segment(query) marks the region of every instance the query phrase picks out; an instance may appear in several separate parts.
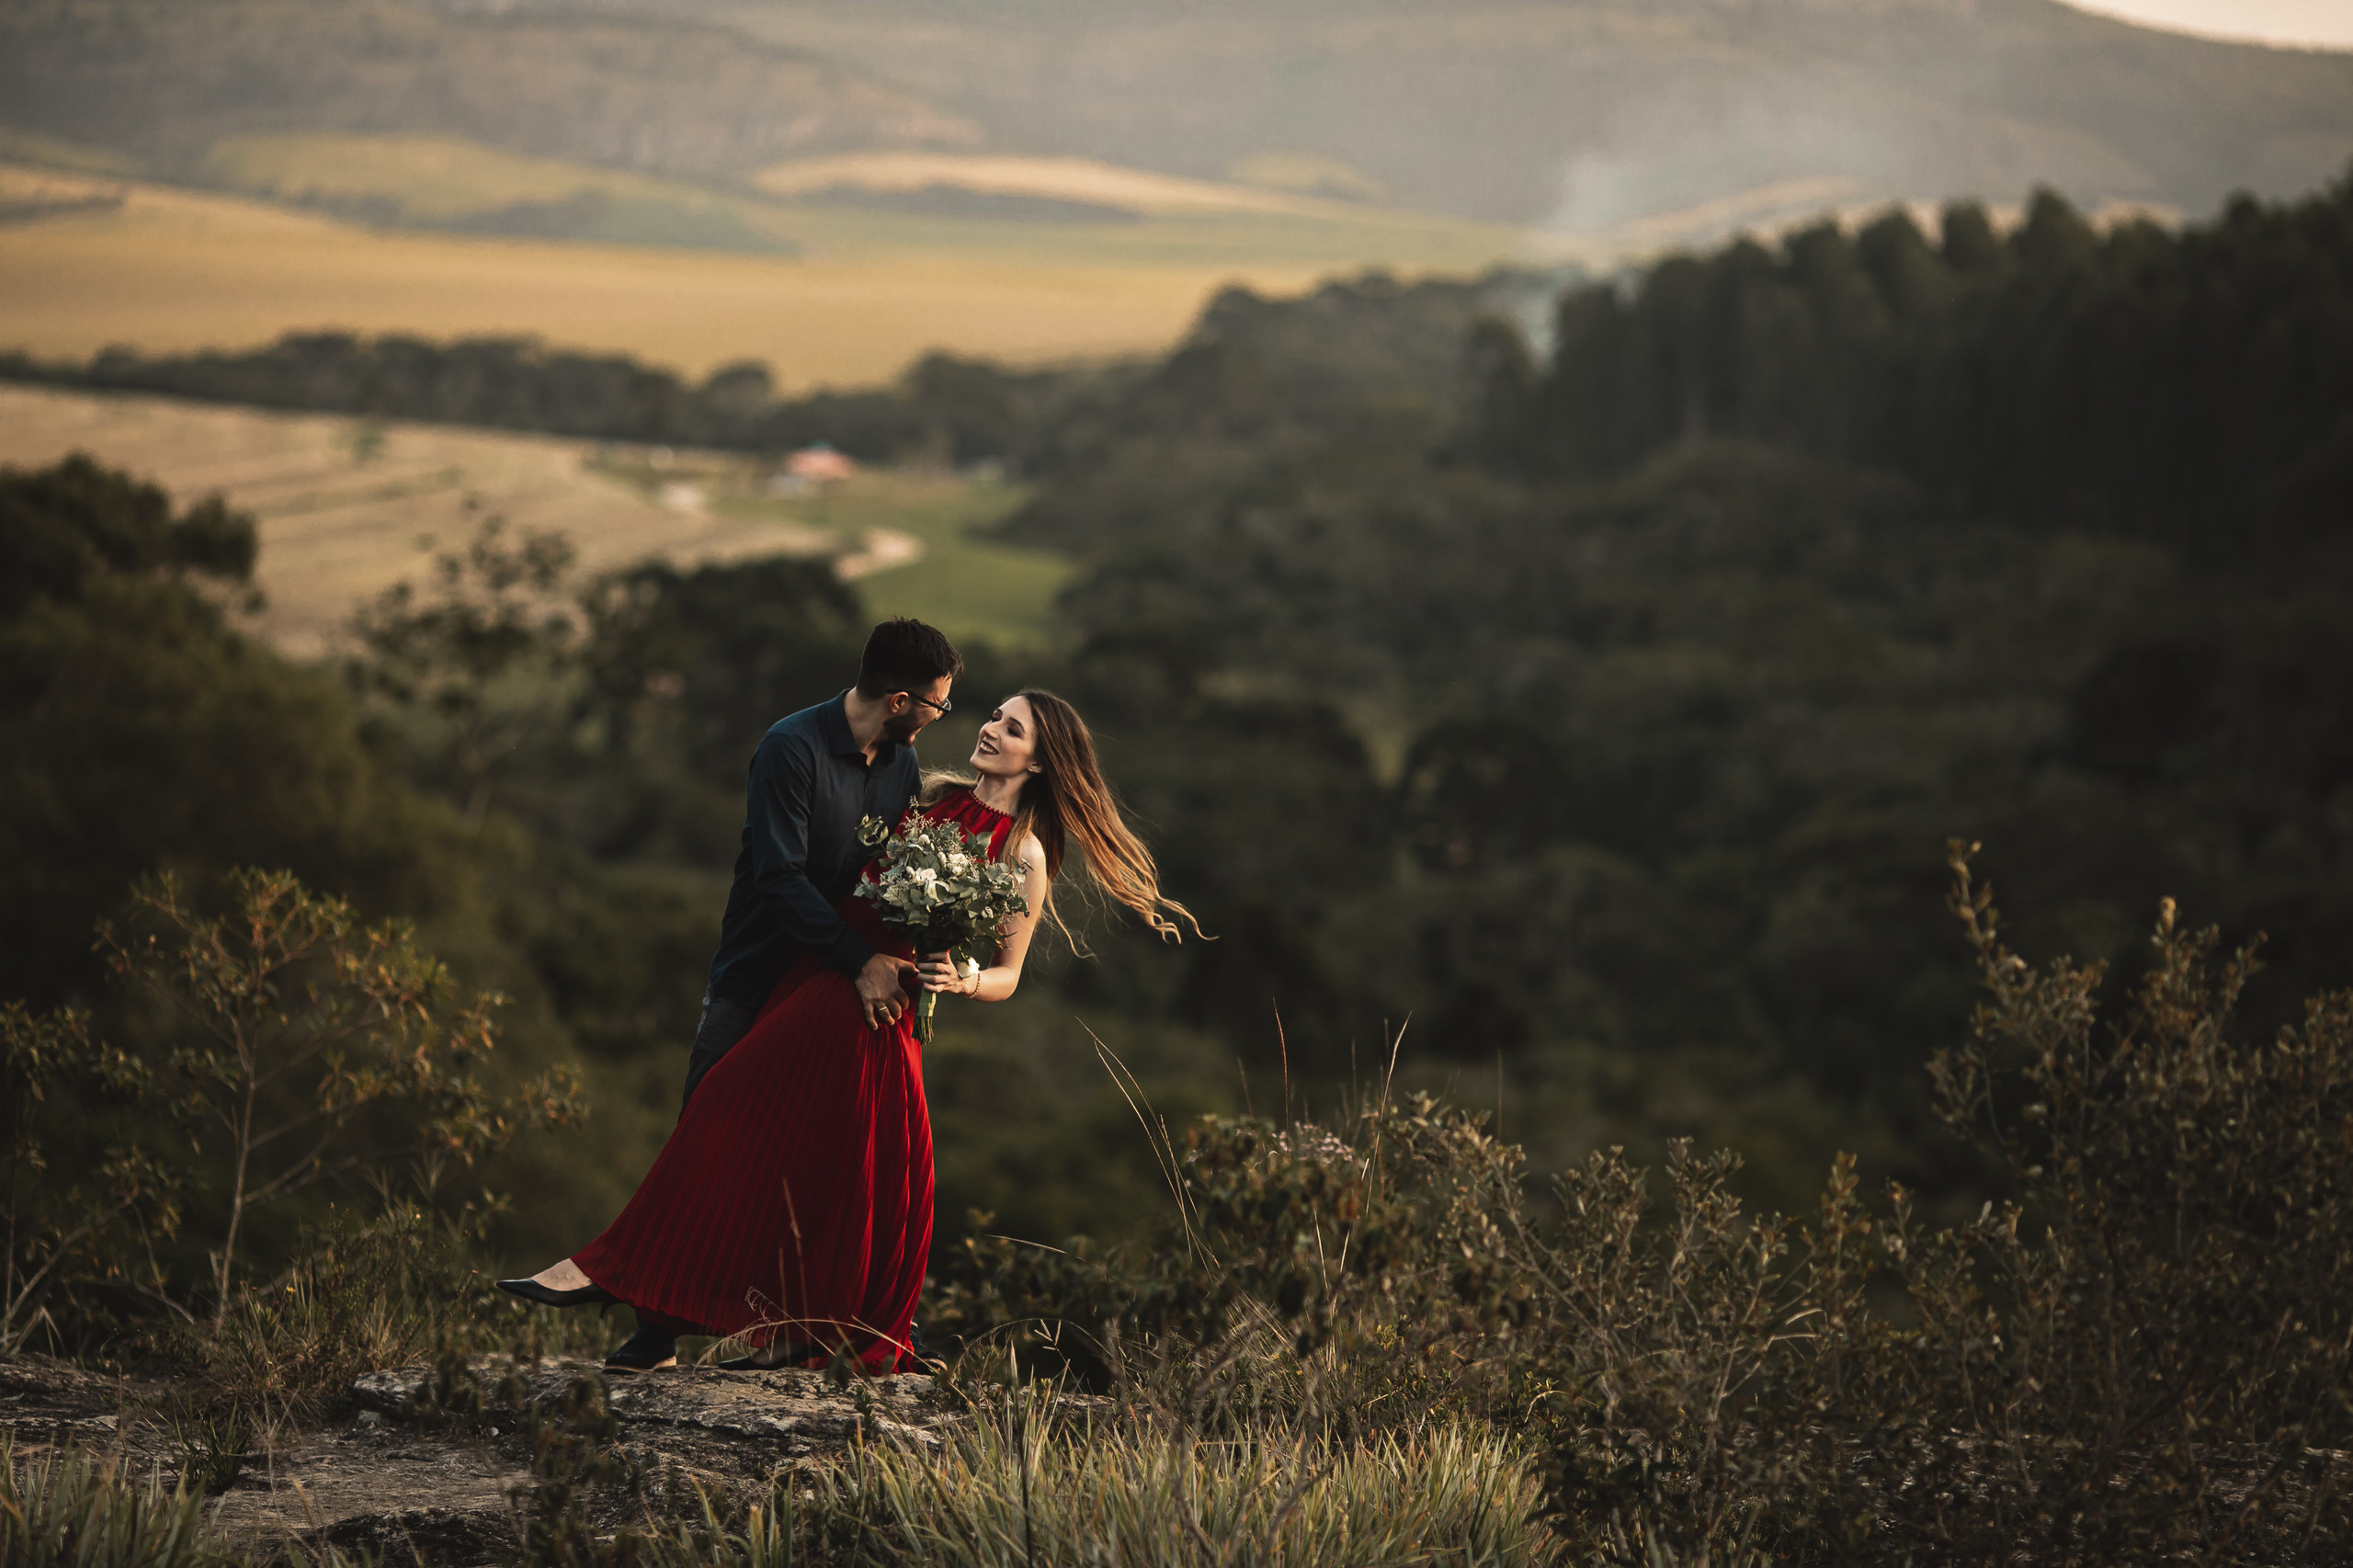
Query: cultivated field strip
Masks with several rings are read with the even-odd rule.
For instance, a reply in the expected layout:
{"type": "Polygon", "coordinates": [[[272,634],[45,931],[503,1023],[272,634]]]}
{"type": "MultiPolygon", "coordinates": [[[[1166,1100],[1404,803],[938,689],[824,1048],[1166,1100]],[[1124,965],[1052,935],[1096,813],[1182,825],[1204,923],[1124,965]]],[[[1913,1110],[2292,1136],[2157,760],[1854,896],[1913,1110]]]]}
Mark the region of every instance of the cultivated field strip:
{"type": "Polygon", "coordinates": [[[37,466],[79,450],[161,483],[182,504],[216,492],[258,518],[262,547],[257,580],[267,600],[255,627],[278,645],[303,656],[327,652],[356,604],[405,578],[424,580],[434,551],[460,546],[486,516],[503,516],[515,531],[560,530],[575,545],[583,571],[601,571],[655,557],[684,565],[837,550],[839,534],[756,509],[710,505],[715,486],[749,476],[745,459],[426,425],[371,424],[340,416],[279,414],[131,395],[97,395],[0,385],[0,462],[37,466]]]}
{"type": "MultiPolygon", "coordinates": [[[[13,187],[51,214],[0,225],[0,347],[77,359],[117,343],[151,352],[241,347],[321,327],[447,337],[535,335],[565,347],[625,353],[699,375],[733,359],[763,360],[786,389],[884,381],[934,348],[1028,363],[1157,350],[1176,338],[1217,289],[1238,280],[1272,292],[1306,289],[1324,274],[1376,260],[1332,226],[1256,214],[1135,225],[950,224],[901,214],[813,209],[792,215],[800,255],[751,254],[372,229],[252,199],[0,166],[0,194],[13,187]]],[[[1453,243],[1426,258],[1469,269],[1492,258],[1492,251],[1453,243]]]]}

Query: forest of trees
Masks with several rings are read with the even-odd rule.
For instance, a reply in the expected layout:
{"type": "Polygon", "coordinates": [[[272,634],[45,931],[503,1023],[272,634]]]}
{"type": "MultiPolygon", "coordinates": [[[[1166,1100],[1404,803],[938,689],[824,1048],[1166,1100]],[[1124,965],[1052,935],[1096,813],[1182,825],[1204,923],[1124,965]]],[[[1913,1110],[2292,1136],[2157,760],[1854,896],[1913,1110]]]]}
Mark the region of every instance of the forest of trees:
{"type": "Polygon", "coordinates": [[[2247,204],[2177,233],[2134,223],[2099,233],[2047,193],[2007,235],[1969,206],[1947,212],[1935,244],[1901,216],[1665,263],[1631,283],[1568,292],[1545,360],[1500,322],[1476,327],[1446,361],[1416,358],[1404,324],[1459,308],[1444,289],[1335,290],[1296,304],[1223,301],[1181,349],[1096,414],[1097,434],[1007,527],[1087,562],[1065,606],[1082,638],[1071,676],[1136,760],[1123,773],[1222,926],[1250,938],[1198,954],[1181,1004],[1246,1041],[1270,994],[1282,998],[1290,1051],[1327,1063],[1407,1014],[1422,1051],[1504,1069],[1533,1106],[1553,1091],[1585,1136],[1657,1118],[1704,1134],[1744,1091],[1740,1120],[1781,1114],[1798,1083],[1823,1103],[1907,1121],[1920,1066],[1966,1012],[1966,978],[1935,892],[1942,842],[1978,838],[2032,949],[2134,961],[2146,912],[2168,892],[2237,936],[2269,933],[2257,1003],[2280,1009],[2347,977],[2353,656],[2346,531],[2353,502],[2353,183],[2301,203],[2247,204]],[[1283,789],[1219,790],[1265,748],[1283,789]]]}
{"type": "Polygon", "coordinates": [[[1796,234],[1775,253],[1753,242],[1659,266],[1631,291],[1589,288],[1561,301],[1552,359],[1540,374],[1512,362],[1510,345],[1498,343],[1488,450],[1523,472],[1593,480],[1625,473],[1665,449],[1711,440],[1752,440],[1837,463],[1900,472],[1949,514],[2157,542],[2240,568],[2273,553],[2299,562],[2353,494],[2353,305],[2343,290],[2347,217],[2341,199],[2272,209],[2243,197],[2215,222],[2178,234],[2143,221],[2099,233],[2052,193],[2040,193],[2006,239],[1973,207],[1948,210],[1934,244],[1900,211],[1848,234],[1828,226],[1796,234]]]}
{"type": "Polygon", "coordinates": [[[1016,464],[1093,383],[1097,372],[1021,371],[944,354],[925,356],[892,387],[779,399],[767,367],[750,360],[722,366],[698,382],[622,355],[563,351],[521,336],[464,339],[445,345],[395,334],[368,339],[340,332],[291,333],[259,349],[151,356],[128,347],[111,347],[81,363],[45,361],[18,351],[0,354],[0,380],[170,395],[258,406],[518,429],[591,437],[776,452],[823,441],[860,460],[972,462],[985,458],[1016,464]]]}
{"type": "MultiPolygon", "coordinates": [[[[767,447],[823,437],[853,450],[1018,461],[1035,488],[1005,533],[1075,557],[1063,646],[1015,659],[978,647],[929,760],[961,757],[971,710],[1019,683],[1061,688],[1099,728],[1108,767],[1215,941],[1171,949],[1100,922],[1093,961],[1050,959],[1014,1005],[951,1023],[931,1068],[946,1247],[972,1203],[1018,1235],[1116,1231],[1154,1200],[1152,1168],[1073,1015],[1131,1057],[1168,1113],[1335,1094],[1404,1030],[1399,1075],[1492,1105],[1541,1168],[1610,1142],[1651,1151],[1679,1133],[1747,1147],[1749,1191],[1784,1200],[1814,1190],[1834,1143],[1973,1212],[1984,1170],[1926,1130],[1924,1062],[1966,1028],[1973,961],[1942,906],[1947,840],[1978,840],[2024,951],[2137,963],[2160,895],[2238,938],[2268,932],[2250,1028],[2347,979],[2353,926],[2353,182],[2290,205],[2236,204],[2211,223],[2097,230],[2047,195],[2006,234],[1964,206],[1928,236],[1901,216],[1682,259],[1561,299],[1547,353],[1493,318],[1488,285],[1362,278],[1286,301],[1231,290],[1159,361],[1058,377],[928,359],[891,392],[779,403],[753,369],[690,387],[644,369],[523,347],[303,338],[249,356],[102,357],[78,379],[298,405],[767,447]],[[882,409],[872,446],[836,413],[882,409]]],[[[467,983],[505,991],[505,1074],[579,1062],[595,1129],[516,1144],[483,1176],[519,1196],[506,1245],[597,1223],[665,1130],[737,831],[743,760],[766,722],[842,685],[862,632],[858,604],[821,566],[782,562],[574,581],[552,545],[485,534],[443,591],[374,608],[348,668],[296,666],[236,630],[253,538],[230,513],[80,462],[0,479],[0,996],[105,1007],[123,1040],[152,1024],[112,1002],[90,936],[139,875],[165,867],[199,887],[233,865],[285,866],[371,914],[406,915],[467,983]]]]}

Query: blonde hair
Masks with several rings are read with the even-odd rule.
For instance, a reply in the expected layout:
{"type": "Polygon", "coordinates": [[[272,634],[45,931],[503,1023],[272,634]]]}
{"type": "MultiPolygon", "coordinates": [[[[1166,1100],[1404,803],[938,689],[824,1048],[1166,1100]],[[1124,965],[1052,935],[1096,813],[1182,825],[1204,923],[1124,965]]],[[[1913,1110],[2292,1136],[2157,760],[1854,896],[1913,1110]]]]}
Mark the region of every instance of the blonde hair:
{"type": "MultiPolygon", "coordinates": [[[[1041,912],[1077,949],[1081,945],[1053,906],[1051,886],[1074,841],[1083,854],[1089,879],[1098,890],[1135,914],[1165,940],[1181,940],[1180,920],[1207,940],[1191,911],[1161,893],[1153,853],[1126,825],[1111,790],[1102,776],[1090,731],[1071,703],[1050,692],[1027,687],[1016,694],[1029,704],[1035,722],[1035,760],[1040,769],[1024,783],[1000,858],[1034,836],[1044,854],[1049,887],[1041,912]]],[[[926,774],[923,800],[934,801],[949,788],[973,782],[956,773],[926,774]]]]}

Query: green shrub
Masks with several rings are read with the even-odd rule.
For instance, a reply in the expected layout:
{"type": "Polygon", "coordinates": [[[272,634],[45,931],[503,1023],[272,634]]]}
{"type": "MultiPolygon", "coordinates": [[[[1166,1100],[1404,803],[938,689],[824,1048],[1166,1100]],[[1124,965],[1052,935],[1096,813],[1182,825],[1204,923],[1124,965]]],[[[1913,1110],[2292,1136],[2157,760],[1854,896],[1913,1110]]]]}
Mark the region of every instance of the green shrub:
{"type": "Polygon", "coordinates": [[[193,1128],[219,1142],[228,1168],[222,1236],[213,1256],[214,1324],[223,1324],[233,1299],[241,1233],[255,1212],[317,1186],[362,1175],[400,1158],[448,1155],[470,1164],[529,1125],[559,1126],[581,1113],[571,1072],[556,1068],[502,1098],[479,1076],[498,1033],[491,1014],[504,998],[485,993],[461,1007],[448,966],[417,946],[412,928],[397,921],[364,927],[348,902],[312,892],[290,872],[239,869],[225,880],[234,914],[210,918],[183,901],[175,879],[165,873],[133,890],[139,928],[123,936],[102,921],[98,937],[113,968],[180,1026],[169,1060],[193,1128]]]}
{"type": "Polygon", "coordinates": [[[70,1008],[36,1016],[18,1002],[0,1004],[0,1101],[9,1133],[5,1190],[0,1190],[0,1228],[7,1247],[0,1265],[0,1351],[16,1350],[38,1332],[57,1348],[86,1314],[85,1295],[106,1290],[159,1284],[142,1240],[171,1234],[178,1223],[177,1178],[135,1135],[132,1115],[146,1100],[152,1075],[143,1062],[91,1037],[87,1014],[70,1008]]]}
{"type": "Polygon", "coordinates": [[[470,1356],[494,1346],[522,1354],[602,1353],[605,1333],[593,1316],[531,1310],[493,1292],[472,1264],[472,1251],[498,1202],[446,1210],[437,1202],[438,1172],[428,1167],[414,1196],[382,1190],[371,1219],[343,1212],[308,1233],[290,1266],[273,1280],[239,1290],[218,1324],[184,1331],[179,1337],[183,1361],[196,1369],[214,1407],[240,1407],[257,1423],[315,1421],[341,1401],[358,1376],[371,1369],[410,1364],[454,1347],[470,1356]]]}
{"type": "Polygon", "coordinates": [[[1744,1217],[1723,1188],[1731,1163],[1677,1159],[1668,1225],[1645,1230],[1640,1177],[1609,1154],[1562,1182],[1565,1226],[1531,1269],[1556,1320],[1542,1356],[1558,1385],[1555,1506],[1683,1551],[1748,1540],[1796,1562],[2336,1562],[2352,1532],[2341,1504],[2353,1369],[2353,997],[2325,996],[2271,1043],[2236,1041],[2228,1025],[2251,955],[2214,965],[2215,932],[2187,933],[2165,907],[2150,969],[2112,1026],[2100,1017],[2100,970],[2061,962],[2040,973],[2000,945],[1991,899],[1956,854],[1954,907],[1968,926],[1986,994],[1967,1044],[1937,1060],[1938,1112],[1949,1131],[1991,1143],[2018,1194],[1959,1227],[1923,1232],[1898,1190],[1883,1221],[1868,1217],[1842,1159],[1813,1226],[1744,1217]],[[1901,1286],[1901,1310],[1880,1306],[1874,1282],[1901,1286]]]}
{"type": "Polygon", "coordinates": [[[2187,933],[2165,908],[2148,971],[2114,1022],[2102,1019],[2100,970],[2062,962],[2039,972],[2001,945],[1991,899],[1956,851],[1954,895],[1986,994],[1966,1043],[1936,1061],[1937,1113],[1951,1134],[1984,1142],[2016,1194],[1961,1225],[1926,1229],[1900,1188],[1874,1213],[1843,1154],[1811,1221],[1746,1212],[1729,1186],[1739,1160],[1674,1146],[1662,1184],[1613,1148],[1560,1177],[1549,1218],[1525,1202],[1518,1153],[1487,1136],[1481,1119],[1423,1100],[1369,1108],[1348,1134],[1211,1118],[1164,1152],[1177,1209],[1158,1238],[1108,1256],[975,1239],[938,1315],[963,1342],[1079,1357],[1152,1405],[1181,1407],[1198,1437],[1251,1429],[1267,1409],[1321,1440],[1454,1409],[1529,1429],[1548,1449],[1548,1510],[1571,1551],[1602,1562],[1737,1561],[1752,1553],[1791,1562],[2338,1562],[2353,1535],[2343,1504],[2353,1410],[2353,995],[2324,996],[2269,1043],[2237,1040],[2229,1021],[2252,955],[2215,963],[2216,933],[2187,933]]]}

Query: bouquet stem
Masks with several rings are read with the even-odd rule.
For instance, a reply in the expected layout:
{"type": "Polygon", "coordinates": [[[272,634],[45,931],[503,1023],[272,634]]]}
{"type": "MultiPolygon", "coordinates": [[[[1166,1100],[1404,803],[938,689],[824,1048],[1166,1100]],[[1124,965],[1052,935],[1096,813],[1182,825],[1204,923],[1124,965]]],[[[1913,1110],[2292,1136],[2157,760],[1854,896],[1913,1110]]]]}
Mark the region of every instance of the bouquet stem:
{"type": "Polygon", "coordinates": [[[926,990],[920,993],[915,1007],[914,1033],[918,1043],[928,1046],[932,1038],[932,1019],[938,999],[938,993],[926,990]]]}

